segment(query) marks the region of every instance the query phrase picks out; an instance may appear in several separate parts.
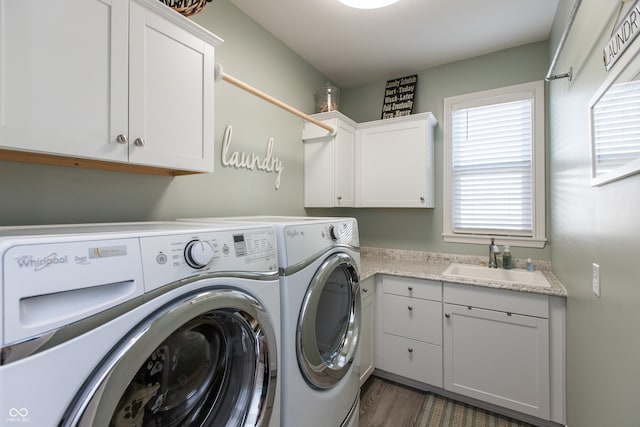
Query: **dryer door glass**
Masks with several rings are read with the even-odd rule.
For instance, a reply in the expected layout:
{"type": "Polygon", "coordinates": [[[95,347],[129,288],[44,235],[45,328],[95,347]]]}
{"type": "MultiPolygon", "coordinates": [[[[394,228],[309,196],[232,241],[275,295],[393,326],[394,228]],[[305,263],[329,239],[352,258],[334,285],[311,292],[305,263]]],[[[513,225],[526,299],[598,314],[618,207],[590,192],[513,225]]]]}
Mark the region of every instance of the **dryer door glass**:
{"type": "Polygon", "coordinates": [[[305,379],[312,386],[319,389],[331,388],[344,377],[352,364],[357,347],[360,323],[360,300],[359,277],[354,259],[346,253],[336,253],[325,260],[312,279],[304,299],[297,327],[297,353],[298,363],[305,379]]]}
{"type": "Polygon", "coordinates": [[[101,425],[113,427],[130,426],[268,426],[275,393],[276,368],[275,337],[264,311],[257,300],[238,291],[224,290],[213,290],[188,296],[164,307],[155,317],[140,325],[114,350],[95,377],[98,384],[88,386],[84,395],[77,399],[76,414],[71,413],[65,425],[101,425]]]}

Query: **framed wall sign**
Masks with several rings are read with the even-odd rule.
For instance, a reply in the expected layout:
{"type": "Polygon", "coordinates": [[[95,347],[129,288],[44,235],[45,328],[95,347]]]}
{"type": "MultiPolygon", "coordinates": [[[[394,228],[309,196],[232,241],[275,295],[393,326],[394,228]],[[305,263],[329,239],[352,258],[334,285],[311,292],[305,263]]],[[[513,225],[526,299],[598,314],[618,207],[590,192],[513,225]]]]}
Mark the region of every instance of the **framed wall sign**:
{"type": "Polygon", "coordinates": [[[629,47],[624,57],[620,58],[614,71],[607,77],[590,102],[589,107],[592,171],[591,182],[593,186],[599,186],[640,172],[640,44],[637,42],[629,47]]]}

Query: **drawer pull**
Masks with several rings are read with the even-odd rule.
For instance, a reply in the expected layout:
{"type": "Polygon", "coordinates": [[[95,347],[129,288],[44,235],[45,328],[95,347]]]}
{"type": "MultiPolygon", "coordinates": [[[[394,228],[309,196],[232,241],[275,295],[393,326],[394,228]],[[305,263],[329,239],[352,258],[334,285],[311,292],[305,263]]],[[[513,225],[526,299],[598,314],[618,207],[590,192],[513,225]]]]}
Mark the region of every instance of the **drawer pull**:
{"type": "Polygon", "coordinates": [[[368,289],[366,288],[364,288],[362,289],[363,293],[367,293],[368,291],[368,289]]]}
{"type": "Polygon", "coordinates": [[[413,286],[408,286],[408,291],[411,291],[409,292],[413,291],[413,286]]]}
{"type": "Polygon", "coordinates": [[[411,347],[409,347],[408,350],[409,353],[412,353],[413,352],[413,348],[411,347]]]}
{"type": "Polygon", "coordinates": [[[451,316],[451,314],[447,313],[445,313],[445,317],[448,318],[452,317],[451,316]]]}
{"type": "Polygon", "coordinates": [[[408,310],[411,311],[413,310],[413,307],[412,306],[408,306],[408,310]]]}

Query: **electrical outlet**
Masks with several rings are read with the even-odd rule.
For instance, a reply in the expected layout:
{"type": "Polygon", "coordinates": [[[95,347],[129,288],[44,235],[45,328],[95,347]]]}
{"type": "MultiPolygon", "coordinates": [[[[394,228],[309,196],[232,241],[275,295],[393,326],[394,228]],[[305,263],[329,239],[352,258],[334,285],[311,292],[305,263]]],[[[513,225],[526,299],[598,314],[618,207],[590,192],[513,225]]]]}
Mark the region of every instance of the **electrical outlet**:
{"type": "Polygon", "coordinates": [[[593,292],[599,299],[600,297],[600,265],[593,262],[592,267],[592,284],[593,292]]]}

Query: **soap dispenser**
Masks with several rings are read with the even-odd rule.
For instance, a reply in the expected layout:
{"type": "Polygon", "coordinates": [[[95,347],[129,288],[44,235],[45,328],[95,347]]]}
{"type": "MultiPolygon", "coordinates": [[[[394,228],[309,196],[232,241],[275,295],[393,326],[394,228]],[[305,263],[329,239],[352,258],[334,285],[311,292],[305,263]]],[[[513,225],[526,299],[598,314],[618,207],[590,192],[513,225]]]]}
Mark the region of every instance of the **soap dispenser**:
{"type": "Polygon", "coordinates": [[[505,245],[505,247],[503,253],[503,268],[506,269],[511,269],[512,267],[512,257],[509,245],[505,245]]]}

